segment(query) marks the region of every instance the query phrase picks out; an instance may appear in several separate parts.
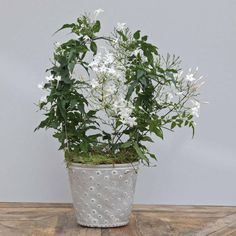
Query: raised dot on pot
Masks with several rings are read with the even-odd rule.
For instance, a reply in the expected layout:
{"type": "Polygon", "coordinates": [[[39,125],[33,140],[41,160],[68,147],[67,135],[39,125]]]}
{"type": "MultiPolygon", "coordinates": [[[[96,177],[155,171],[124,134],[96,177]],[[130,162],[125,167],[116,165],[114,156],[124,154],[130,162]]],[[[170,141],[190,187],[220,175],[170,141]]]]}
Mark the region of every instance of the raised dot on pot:
{"type": "Polygon", "coordinates": [[[90,203],[95,203],[96,200],[94,199],[89,200],[92,202],[90,203]]]}
{"type": "Polygon", "coordinates": [[[96,214],[97,212],[94,208],[92,211],[93,214],[96,214]]]}

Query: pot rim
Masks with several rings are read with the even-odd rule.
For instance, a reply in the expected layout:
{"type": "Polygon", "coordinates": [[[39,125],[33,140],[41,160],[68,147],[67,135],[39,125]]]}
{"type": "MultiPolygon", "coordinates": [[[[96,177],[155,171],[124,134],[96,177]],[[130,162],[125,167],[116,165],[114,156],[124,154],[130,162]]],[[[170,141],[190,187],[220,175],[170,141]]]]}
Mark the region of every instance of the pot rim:
{"type": "Polygon", "coordinates": [[[126,167],[131,168],[140,166],[139,165],[139,161],[135,162],[128,163],[116,164],[101,164],[97,165],[89,164],[73,163],[70,164],[69,168],[87,168],[91,169],[104,168],[112,169],[117,168],[128,168],[126,167]]]}

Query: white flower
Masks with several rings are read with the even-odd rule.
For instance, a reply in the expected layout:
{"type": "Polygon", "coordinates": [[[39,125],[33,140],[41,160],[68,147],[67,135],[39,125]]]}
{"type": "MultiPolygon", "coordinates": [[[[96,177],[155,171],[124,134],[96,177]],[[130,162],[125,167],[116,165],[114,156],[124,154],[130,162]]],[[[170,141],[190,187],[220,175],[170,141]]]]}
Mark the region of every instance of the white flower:
{"type": "Polygon", "coordinates": [[[111,53],[107,52],[104,57],[104,64],[109,64],[113,63],[114,59],[114,57],[113,53],[111,53]]]}
{"type": "Polygon", "coordinates": [[[137,57],[138,54],[142,55],[142,52],[144,52],[140,49],[136,49],[136,50],[132,52],[131,56],[133,56],[137,57]]]}
{"type": "Polygon", "coordinates": [[[115,111],[116,112],[120,109],[127,107],[126,106],[126,102],[127,102],[124,98],[124,96],[123,98],[121,94],[120,93],[119,97],[116,98],[113,104],[113,108],[115,111]]]}
{"type": "Polygon", "coordinates": [[[102,65],[99,69],[98,67],[99,72],[104,73],[108,72],[108,70],[109,68],[104,65],[102,65]]]}
{"type": "Polygon", "coordinates": [[[48,82],[54,80],[53,75],[49,75],[51,76],[46,76],[45,78],[48,82]]]}
{"type": "Polygon", "coordinates": [[[56,42],[55,45],[56,48],[58,48],[62,45],[61,44],[60,42],[56,42]]]}
{"type": "Polygon", "coordinates": [[[44,82],[43,82],[39,84],[38,83],[37,87],[42,90],[44,87],[44,82]]]}
{"type": "Polygon", "coordinates": [[[95,20],[102,12],[103,14],[104,10],[99,8],[100,9],[95,10],[94,12],[95,20]]]}
{"type": "Polygon", "coordinates": [[[128,118],[132,112],[132,110],[130,108],[126,107],[122,108],[121,107],[119,114],[122,120],[123,118],[124,120],[128,118]]]}
{"type": "Polygon", "coordinates": [[[90,39],[90,37],[86,35],[83,37],[85,41],[91,40],[90,39]]]}
{"type": "Polygon", "coordinates": [[[120,119],[122,123],[132,127],[133,126],[137,124],[136,122],[136,118],[135,117],[131,117],[132,112],[133,110],[133,106],[126,101],[125,107],[120,107],[118,114],[119,116],[120,114],[120,119]]]}
{"type": "Polygon", "coordinates": [[[180,91],[182,92],[176,92],[176,95],[180,96],[184,94],[184,91],[180,91]]]}
{"type": "Polygon", "coordinates": [[[95,68],[98,67],[101,62],[102,59],[101,54],[102,53],[98,53],[94,58],[94,60],[88,65],[93,69],[95,68]]]}
{"type": "Polygon", "coordinates": [[[177,72],[179,73],[174,73],[174,75],[173,75],[175,80],[176,80],[182,77],[183,73],[183,71],[181,70],[179,71],[177,72]]]}
{"type": "Polygon", "coordinates": [[[47,101],[47,96],[42,96],[40,99],[40,103],[46,103],[47,101]]]}
{"type": "Polygon", "coordinates": [[[172,93],[168,92],[166,97],[166,101],[167,103],[171,102],[171,101],[173,98],[174,97],[172,93]]]}
{"type": "Polygon", "coordinates": [[[61,77],[59,76],[57,76],[53,79],[57,80],[57,83],[56,88],[58,88],[59,84],[60,80],[61,82],[61,77]]]}
{"type": "Polygon", "coordinates": [[[98,72],[99,71],[98,67],[94,67],[92,68],[94,72],[98,72]]]}
{"type": "Polygon", "coordinates": [[[107,96],[111,95],[115,93],[117,89],[115,85],[113,84],[110,85],[105,88],[105,90],[107,94],[107,96]]]}
{"type": "Polygon", "coordinates": [[[117,44],[119,40],[120,39],[116,38],[114,40],[113,38],[113,43],[116,44],[117,44]]]}
{"type": "Polygon", "coordinates": [[[127,125],[131,127],[134,127],[132,126],[137,125],[136,118],[134,117],[128,117],[125,122],[126,122],[127,125]]]}
{"type": "Polygon", "coordinates": [[[127,28],[126,23],[119,23],[118,21],[116,29],[118,31],[123,31],[127,28]]]}
{"type": "Polygon", "coordinates": [[[199,102],[195,100],[191,100],[191,101],[193,105],[193,107],[191,109],[192,114],[197,117],[199,117],[199,115],[200,103],[199,102]]]}
{"type": "Polygon", "coordinates": [[[92,79],[90,82],[91,85],[93,89],[99,86],[99,82],[95,79],[92,79]]]}
{"type": "Polygon", "coordinates": [[[191,87],[192,91],[197,91],[201,86],[205,84],[205,81],[203,81],[199,83],[194,83],[191,87]]]}
{"type": "Polygon", "coordinates": [[[196,78],[194,78],[194,74],[190,73],[191,74],[187,74],[185,78],[186,81],[192,82],[196,80],[196,78]]]}
{"type": "Polygon", "coordinates": [[[61,81],[61,76],[56,76],[54,79],[58,81],[61,81]]]}
{"type": "Polygon", "coordinates": [[[195,117],[199,117],[199,112],[198,114],[199,110],[195,107],[191,108],[192,115],[197,116],[195,117]]]}
{"type": "Polygon", "coordinates": [[[113,68],[107,68],[107,72],[110,74],[118,77],[119,75],[119,73],[113,68]]]}

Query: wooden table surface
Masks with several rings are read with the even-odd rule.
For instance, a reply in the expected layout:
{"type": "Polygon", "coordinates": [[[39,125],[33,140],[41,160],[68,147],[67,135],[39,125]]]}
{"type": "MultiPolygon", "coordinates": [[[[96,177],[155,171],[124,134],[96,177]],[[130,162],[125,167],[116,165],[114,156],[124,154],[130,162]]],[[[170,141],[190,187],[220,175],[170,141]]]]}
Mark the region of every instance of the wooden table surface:
{"type": "Polygon", "coordinates": [[[216,236],[236,236],[236,207],[206,206],[180,206],[158,205],[134,205],[131,219],[129,225],[124,227],[103,229],[97,228],[88,228],[79,226],[76,222],[73,210],[71,204],[55,204],[33,203],[0,203],[0,236],[43,235],[67,235],[72,236],[76,235],[81,236],[165,236],[201,236],[205,235],[216,236]]]}

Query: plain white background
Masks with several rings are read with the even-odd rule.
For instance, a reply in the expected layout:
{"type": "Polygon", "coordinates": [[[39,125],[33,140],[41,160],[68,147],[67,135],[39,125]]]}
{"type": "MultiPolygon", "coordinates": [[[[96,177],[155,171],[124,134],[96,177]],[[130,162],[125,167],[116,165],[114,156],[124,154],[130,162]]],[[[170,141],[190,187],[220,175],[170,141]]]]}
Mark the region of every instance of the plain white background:
{"type": "Polygon", "coordinates": [[[24,0],[20,1],[6,0],[0,0],[0,151],[0,201],[66,202],[70,202],[71,198],[66,169],[63,160],[63,154],[57,151],[58,144],[51,136],[50,132],[41,131],[37,133],[32,132],[41,119],[41,114],[36,112],[35,102],[40,98],[41,93],[37,88],[37,84],[44,80],[46,68],[50,66],[50,58],[54,42],[64,40],[65,32],[52,37],[52,33],[64,23],[75,21],[77,16],[82,13],[101,8],[105,10],[101,18],[103,25],[102,33],[109,33],[117,22],[126,22],[132,30],[141,29],[143,33],[150,35],[150,40],[158,45],[160,52],[164,54],[168,52],[181,56],[184,69],[194,66],[198,66],[201,74],[205,76],[206,83],[202,90],[202,101],[209,101],[209,105],[202,105],[201,115],[197,122],[197,130],[195,138],[191,140],[191,131],[187,129],[177,130],[174,134],[166,133],[164,141],[157,140],[150,148],[159,155],[159,159],[156,167],[148,168],[142,166],[138,179],[135,199],[135,203],[196,204],[213,204],[236,205],[236,148],[235,95],[236,81],[235,77],[236,33],[236,1],[232,0],[223,1],[209,0],[178,0],[148,0],[144,1],[130,0],[109,1],[103,0],[71,0],[67,1],[59,0],[24,0]]]}

